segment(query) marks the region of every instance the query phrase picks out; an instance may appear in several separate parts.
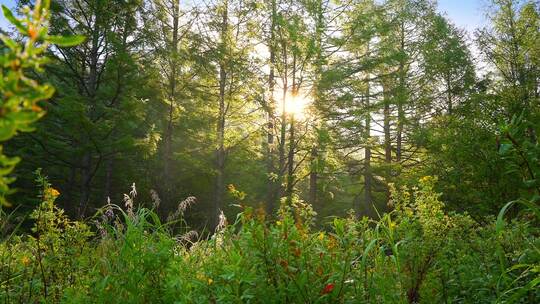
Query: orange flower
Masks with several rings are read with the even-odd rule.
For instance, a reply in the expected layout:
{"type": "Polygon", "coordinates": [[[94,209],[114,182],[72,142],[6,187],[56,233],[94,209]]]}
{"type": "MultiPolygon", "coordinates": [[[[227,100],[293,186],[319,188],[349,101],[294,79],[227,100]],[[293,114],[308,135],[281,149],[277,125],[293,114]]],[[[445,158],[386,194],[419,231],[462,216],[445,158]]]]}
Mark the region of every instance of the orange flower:
{"type": "Polygon", "coordinates": [[[28,31],[28,33],[31,39],[36,39],[37,37],[37,32],[33,26],[29,26],[28,31]]]}

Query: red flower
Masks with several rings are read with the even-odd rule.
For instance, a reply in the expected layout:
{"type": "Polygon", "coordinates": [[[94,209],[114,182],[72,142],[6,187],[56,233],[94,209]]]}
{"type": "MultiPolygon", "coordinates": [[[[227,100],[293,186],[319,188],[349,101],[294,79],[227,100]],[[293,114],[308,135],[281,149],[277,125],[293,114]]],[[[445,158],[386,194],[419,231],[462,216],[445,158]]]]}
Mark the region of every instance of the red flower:
{"type": "Polygon", "coordinates": [[[328,283],[330,284],[327,284],[324,288],[321,293],[324,294],[328,294],[332,292],[335,286],[336,285],[332,283],[328,283]]]}

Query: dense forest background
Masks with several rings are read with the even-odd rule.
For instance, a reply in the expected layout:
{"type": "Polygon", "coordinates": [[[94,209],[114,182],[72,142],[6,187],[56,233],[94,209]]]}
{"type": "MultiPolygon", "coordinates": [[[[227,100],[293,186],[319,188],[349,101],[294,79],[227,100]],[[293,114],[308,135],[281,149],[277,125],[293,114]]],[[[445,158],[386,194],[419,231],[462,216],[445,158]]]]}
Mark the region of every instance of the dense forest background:
{"type": "MultiPolygon", "coordinates": [[[[389,208],[390,186],[414,185],[423,176],[437,176],[435,186],[449,210],[469,213],[478,223],[487,215],[494,215],[506,203],[520,197],[532,197],[538,190],[538,156],[525,157],[521,148],[538,146],[540,122],[540,27],[539,5],[536,1],[492,0],[484,8],[490,22],[469,35],[436,10],[435,0],[342,1],[312,0],[229,0],[203,1],[147,0],[63,0],[51,2],[50,34],[86,36],[85,42],[71,48],[53,47],[48,49],[49,64],[33,77],[56,87],[56,94],[42,106],[47,112],[33,133],[22,133],[4,146],[6,155],[19,155],[23,159],[14,172],[16,193],[9,197],[24,214],[38,205],[34,171],[39,167],[61,194],[56,202],[73,217],[83,218],[109,202],[120,204],[134,182],[142,201],[160,200],[158,213],[163,217],[177,209],[178,203],[188,197],[197,199],[187,221],[195,227],[214,227],[221,209],[232,219],[239,203],[263,208],[272,215],[282,201],[303,200],[313,205],[320,221],[331,215],[345,216],[351,208],[359,216],[375,217],[389,208]],[[471,56],[471,48],[479,52],[478,59],[471,56]]],[[[24,0],[17,2],[18,8],[33,2],[24,0]]]]}
{"type": "Polygon", "coordinates": [[[540,303],[540,61],[540,5],[539,1],[493,0],[486,3],[486,25],[468,34],[436,11],[436,1],[420,0],[226,0],[186,2],[175,0],[22,0],[13,11],[2,4],[2,14],[13,27],[0,34],[0,302],[7,303],[441,303],[540,303]]]}

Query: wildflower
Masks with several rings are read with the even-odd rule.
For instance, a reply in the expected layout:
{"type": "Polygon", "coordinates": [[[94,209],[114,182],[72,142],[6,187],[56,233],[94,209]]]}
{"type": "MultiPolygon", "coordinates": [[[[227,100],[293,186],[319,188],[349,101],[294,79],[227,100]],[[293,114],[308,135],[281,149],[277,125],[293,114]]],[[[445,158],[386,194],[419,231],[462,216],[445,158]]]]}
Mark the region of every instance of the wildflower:
{"type": "Polygon", "coordinates": [[[430,178],[431,180],[431,176],[425,176],[421,178],[420,177],[420,181],[424,182],[429,181],[430,178]]]}
{"type": "Polygon", "coordinates": [[[30,265],[31,263],[31,261],[27,256],[23,256],[21,259],[21,263],[26,267],[30,265]]]}
{"type": "Polygon", "coordinates": [[[280,221],[276,221],[276,225],[279,226],[281,226],[282,222],[280,221]]]}
{"type": "Polygon", "coordinates": [[[208,281],[208,285],[212,285],[213,284],[213,280],[210,278],[208,278],[207,283],[208,281]]]}
{"type": "Polygon", "coordinates": [[[54,198],[60,195],[60,192],[57,190],[53,188],[49,188],[47,191],[47,194],[54,198]]]}
{"type": "Polygon", "coordinates": [[[95,222],[96,227],[100,234],[102,238],[108,237],[107,236],[107,232],[106,228],[102,225],[102,223],[97,220],[95,222]]]}
{"type": "Polygon", "coordinates": [[[335,284],[331,283],[330,283],[326,285],[323,289],[321,293],[324,294],[328,294],[332,292],[335,286],[335,284]]]}
{"type": "Polygon", "coordinates": [[[108,206],[104,213],[105,218],[103,219],[106,220],[108,223],[108,221],[113,219],[114,217],[114,212],[110,205],[108,205],[108,206]]]}
{"type": "Polygon", "coordinates": [[[324,232],[320,232],[318,236],[318,239],[321,241],[323,241],[325,236],[324,232]]]}

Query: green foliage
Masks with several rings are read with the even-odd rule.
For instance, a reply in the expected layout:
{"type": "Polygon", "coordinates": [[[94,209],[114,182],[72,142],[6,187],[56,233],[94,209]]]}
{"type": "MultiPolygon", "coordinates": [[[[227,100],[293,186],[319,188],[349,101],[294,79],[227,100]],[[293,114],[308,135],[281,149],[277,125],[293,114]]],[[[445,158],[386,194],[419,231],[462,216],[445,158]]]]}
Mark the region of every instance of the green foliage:
{"type": "Polygon", "coordinates": [[[534,203],[540,201],[540,145],[537,140],[536,135],[540,129],[534,124],[524,118],[524,114],[513,117],[510,123],[502,128],[501,133],[502,140],[499,149],[499,153],[506,162],[507,169],[506,173],[510,174],[514,174],[522,177],[522,185],[524,198],[534,203]]]}
{"type": "Polygon", "coordinates": [[[171,222],[161,222],[153,210],[133,207],[136,190],[125,196],[125,208],[110,204],[97,212],[94,221],[98,234],[94,235],[85,223],[69,221],[53,202],[59,194],[43,177],[37,177],[43,188],[41,196],[43,203],[31,214],[35,222],[32,235],[17,236],[3,243],[1,249],[1,297],[9,301],[84,303],[213,303],[431,303],[438,302],[483,303],[516,303],[525,300],[532,303],[540,299],[536,286],[540,259],[538,229],[526,221],[514,221],[501,230],[493,224],[478,226],[469,216],[445,212],[439,194],[433,191],[436,178],[423,177],[417,187],[391,191],[395,209],[377,221],[366,219],[356,220],[354,214],[347,218],[335,218],[329,225],[327,231],[312,231],[311,224],[313,213],[310,207],[295,199],[292,207],[283,202],[276,220],[269,222],[263,209],[245,207],[234,223],[227,225],[224,216],[214,235],[206,240],[198,238],[194,232],[185,233],[186,227],[176,237],[170,228],[171,222]]]}
{"type": "MultiPolygon", "coordinates": [[[[29,132],[34,130],[33,123],[42,117],[45,113],[38,103],[51,97],[55,89],[46,84],[41,84],[30,76],[31,71],[43,71],[43,65],[48,61],[44,54],[51,43],[60,46],[72,46],[78,44],[85,39],[80,36],[65,37],[61,36],[48,36],[48,29],[50,14],[49,10],[50,0],[36,1],[32,11],[28,6],[21,9],[22,17],[16,17],[6,6],[2,5],[3,14],[10,23],[15,26],[21,35],[25,36],[25,40],[20,43],[3,34],[0,37],[5,46],[4,50],[0,56],[1,77],[0,82],[0,92],[2,96],[2,103],[0,109],[0,143],[9,140],[19,132],[29,132]]],[[[8,157],[2,153],[2,146],[0,146],[0,205],[9,205],[5,195],[14,192],[9,189],[9,184],[13,182],[14,178],[8,176],[20,159],[16,157],[8,157]]]]}
{"type": "Polygon", "coordinates": [[[15,210],[0,209],[0,298],[3,302],[40,303],[540,303],[540,223],[539,64],[538,4],[530,0],[492,0],[491,24],[477,32],[476,40],[490,72],[479,78],[465,33],[437,11],[434,0],[288,1],[220,0],[210,3],[153,0],[95,1],[64,0],[55,2],[19,0],[22,18],[3,7],[4,14],[17,33],[2,37],[0,128],[0,153],[0,206],[6,207],[11,186],[22,190],[9,198],[18,204],[15,210]],[[290,104],[303,102],[301,96],[311,99],[303,113],[288,113],[290,104]],[[39,197],[33,193],[35,167],[43,167],[56,191],[38,169],[39,197]],[[129,194],[117,191],[132,184],[129,194]],[[19,159],[26,160],[13,172],[19,159]],[[49,114],[35,127],[45,111],[49,114]],[[176,205],[177,197],[188,197],[176,205]]]}

